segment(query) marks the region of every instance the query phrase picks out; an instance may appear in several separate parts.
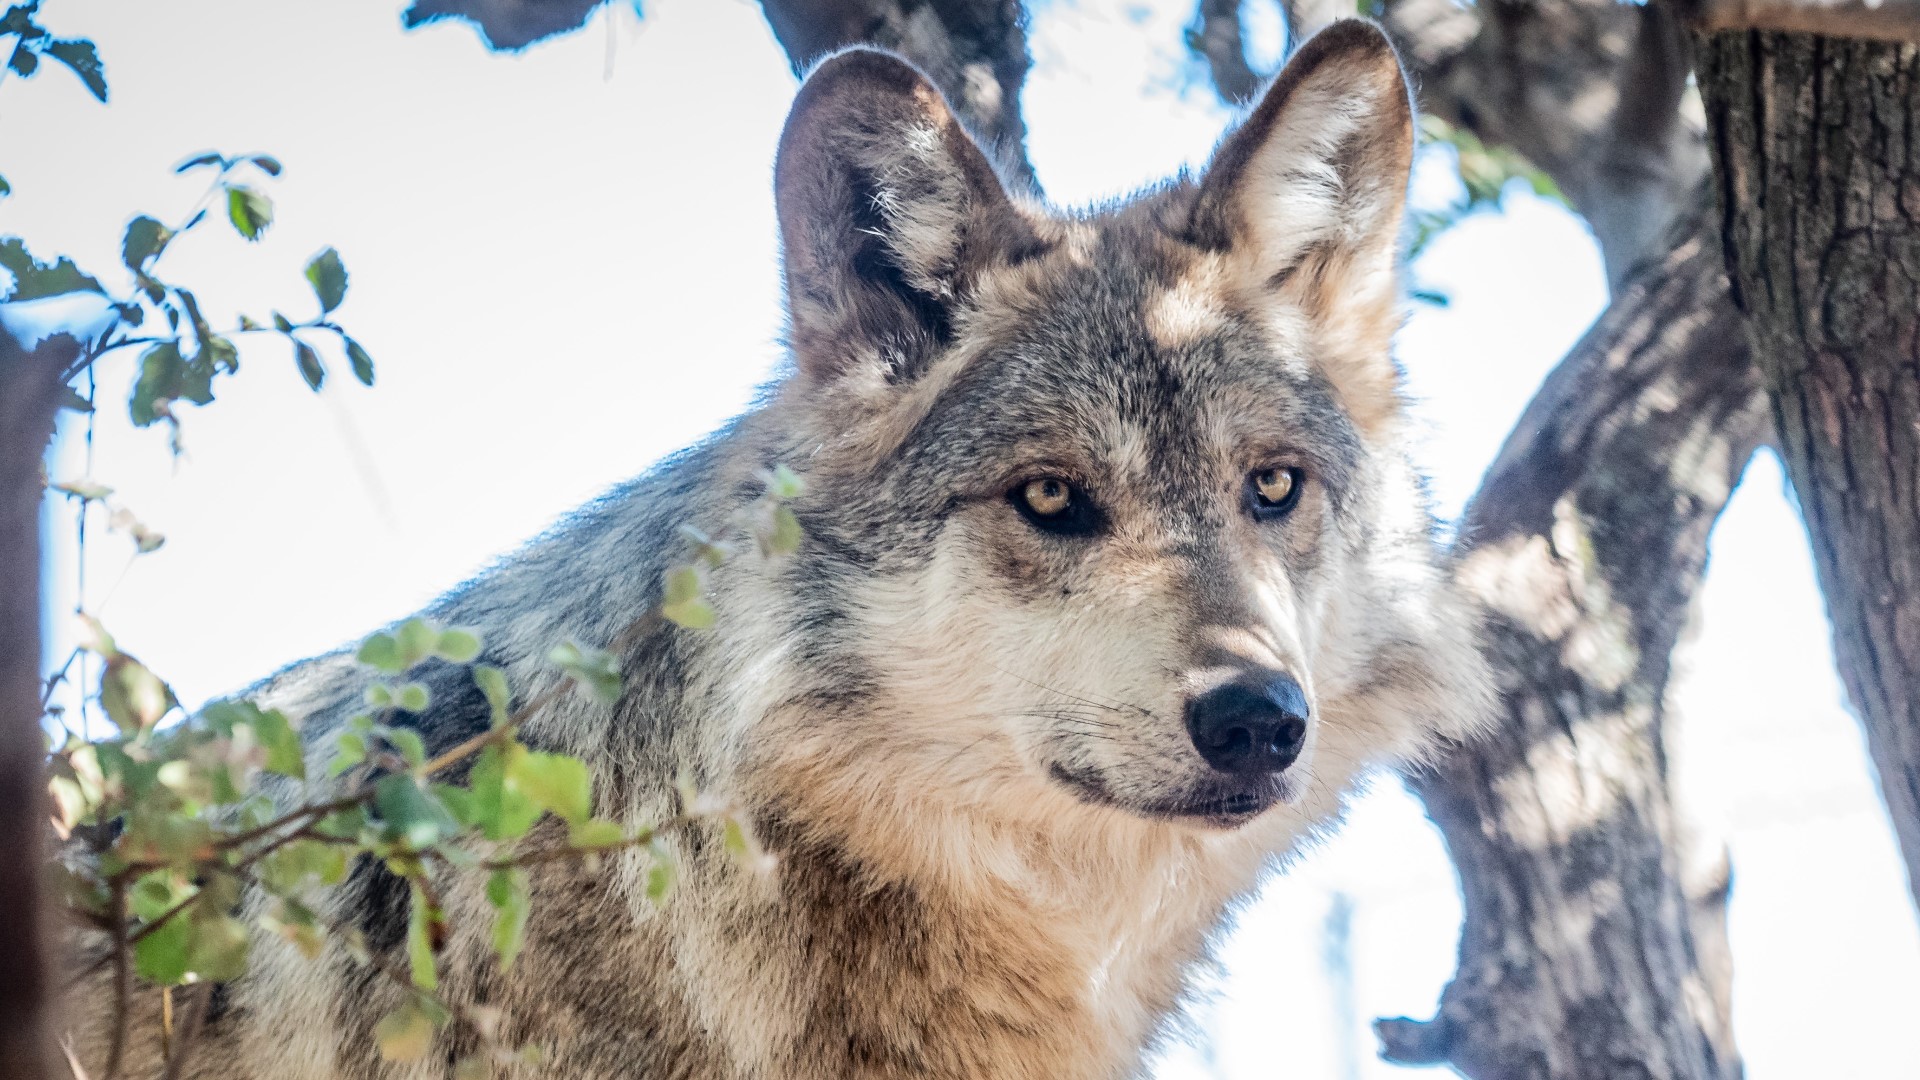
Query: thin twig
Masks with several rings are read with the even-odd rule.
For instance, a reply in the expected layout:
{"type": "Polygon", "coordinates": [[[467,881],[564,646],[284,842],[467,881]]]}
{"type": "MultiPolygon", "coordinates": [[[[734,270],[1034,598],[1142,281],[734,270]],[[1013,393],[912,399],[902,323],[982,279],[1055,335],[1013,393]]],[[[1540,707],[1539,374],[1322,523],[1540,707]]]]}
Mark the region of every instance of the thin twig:
{"type": "Polygon", "coordinates": [[[161,1080],[177,1080],[184,1072],[193,1043],[203,1025],[214,983],[202,982],[193,987],[173,1054],[166,1064],[161,1080]]]}
{"type": "Polygon", "coordinates": [[[110,908],[112,915],[115,939],[112,954],[115,983],[116,1014],[111,1036],[107,1063],[105,1069],[105,1080],[116,1080],[121,1070],[131,1011],[132,975],[130,961],[131,951],[127,944],[127,890],[123,881],[116,880],[112,889],[110,908]]]}

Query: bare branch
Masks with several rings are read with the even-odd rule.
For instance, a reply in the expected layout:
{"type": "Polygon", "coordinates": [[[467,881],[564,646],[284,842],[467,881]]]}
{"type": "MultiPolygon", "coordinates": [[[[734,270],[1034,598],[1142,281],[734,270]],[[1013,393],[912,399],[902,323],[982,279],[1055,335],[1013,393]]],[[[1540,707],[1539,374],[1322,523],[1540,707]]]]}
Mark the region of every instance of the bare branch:
{"type": "Polygon", "coordinates": [[[1541,387],[1466,513],[1455,576],[1488,613],[1490,653],[1508,705],[1494,732],[1410,780],[1445,836],[1461,879],[1465,909],[1459,964],[1434,1021],[1384,1020],[1378,1029],[1388,1057],[1409,1063],[1450,1063],[1474,1080],[1611,1080],[1622,1060],[1667,1080],[1730,1080],[1739,1068],[1720,1021],[1695,1009],[1697,990],[1724,996],[1727,973],[1711,940],[1720,889],[1684,887],[1664,745],[1664,701],[1672,654],[1705,566],[1707,534],[1767,427],[1767,412],[1728,295],[1703,191],[1672,254],[1644,270],[1541,387]]]}
{"type": "Polygon", "coordinates": [[[804,73],[820,58],[849,46],[867,44],[897,52],[918,67],[945,96],[969,131],[980,140],[1009,184],[1037,192],[1038,186],[1025,149],[1026,132],[1019,95],[1031,62],[1027,44],[1025,10],[1019,0],[761,0],[766,17],[796,73],[804,73]]]}
{"type": "Polygon", "coordinates": [[[80,352],[80,343],[67,336],[51,338],[28,350],[0,325],[0,565],[6,568],[0,575],[0,835],[15,838],[18,848],[0,867],[0,971],[6,971],[8,991],[0,1001],[0,1080],[38,1080],[54,1074],[56,1057],[47,1029],[52,985],[47,954],[48,921],[43,911],[43,843],[49,837],[41,726],[41,625],[39,511],[42,494],[41,461],[50,437],[61,384],[59,375],[80,352]]]}
{"type": "Polygon", "coordinates": [[[1920,42],[1920,0],[1668,0],[1691,28],[1704,33],[1748,29],[1808,33],[1831,37],[1898,42],[1920,42]]]}
{"type": "Polygon", "coordinates": [[[1687,59],[1669,15],[1656,4],[1637,5],[1608,0],[1501,0],[1471,5],[1447,0],[1389,0],[1382,16],[1415,80],[1422,108],[1490,143],[1511,147],[1549,175],[1591,225],[1606,261],[1610,283],[1617,291],[1640,262],[1665,255],[1661,242],[1672,222],[1689,208],[1708,167],[1703,124],[1692,108],[1680,108],[1686,92],[1687,59]]]}
{"type": "Polygon", "coordinates": [[[1253,71],[1246,58],[1240,12],[1240,0],[1201,0],[1194,18],[1187,28],[1186,41],[1189,48],[1206,62],[1215,89],[1223,101],[1236,105],[1250,103],[1264,79],[1253,71]]]}

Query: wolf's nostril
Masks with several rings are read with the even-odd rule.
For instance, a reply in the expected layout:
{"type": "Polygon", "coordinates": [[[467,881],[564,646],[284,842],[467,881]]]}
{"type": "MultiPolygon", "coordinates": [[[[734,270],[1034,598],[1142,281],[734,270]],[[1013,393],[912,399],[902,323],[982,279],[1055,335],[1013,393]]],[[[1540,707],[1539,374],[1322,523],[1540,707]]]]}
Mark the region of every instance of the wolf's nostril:
{"type": "Polygon", "coordinates": [[[1187,707],[1187,721],[1192,741],[1203,758],[1216,770],[1237,775],[1252,775],[1281,772],[1297,760],[1306,740],[1308,712],[1303,691],[1294,679],[1281,674],[1256,685],[1229,683],[1192,700],[1187,707]]]}

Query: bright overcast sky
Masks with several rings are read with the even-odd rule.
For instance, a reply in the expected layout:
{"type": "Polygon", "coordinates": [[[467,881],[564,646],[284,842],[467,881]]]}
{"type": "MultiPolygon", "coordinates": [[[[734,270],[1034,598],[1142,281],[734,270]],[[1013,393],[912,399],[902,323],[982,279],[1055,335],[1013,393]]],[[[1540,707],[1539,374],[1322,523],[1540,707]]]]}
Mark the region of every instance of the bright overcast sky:
{"type": "MultiPolygon", "coordinates": [[[[37,253],[69,252],[115,287],[121,224],[140,211],[171,221],[200,194],[170,166],[200,149],[273,152],[285,162],[275,226],[251,249],[221,227],[182,241],[165,266],[217,313],[311,310],[300,267],[322,245],[337,245],[353,278],[340,319],[374,354],[380,380],[368,391],[337,370],[323,396],[306,392],[283,348],[259,342],[208,409],[185,409],[186,458],[171,462],[159,431],[131,431],[118,404],[102,412],[93,473],[170,541],[129,569],[124,539],[96,534],[89,543],[88,601],[120,639],[197,703],[405,614],[581,502],[740,411],[778,360],[779,299],[769,166],[794,79],[749,0],[658,0],[516,57],[490,55],[456,23],[403,34],[396,0],[291,5],[244,0],[48,0],[41,18],[57,33],[97,40],[113,87],[112,105],[97,106],[62,69],[0,83],[1,234],[23,234],[37,253]]],[[[1771,459],[1760,460],[1717,533],[1700,638],[1679,692],[1682,779],[1703,820],[1733,845],[1737,1032],[1753,1080],[1911,1076],[1911,1024],[1920,1011],[1920,939],[1892,843],[1836,679],[1802,534],[1771,459]]],[[[1166,1054],[1165,1079],[1406,1076],[1374,1060],[1365,1022],[1375,1015],[1428,1016],[1451,969],[1460,908],[1443,849],[1413,800],[1390,780],[1359,803],[1346,830],[1247,907],[1226,947],[1217,998],[1195,1012],[1201,1037],[1166,1054]],[[1351,904],[1350,988],[1328,977],[1329,914],[1351,904]]],[[[1605,302],[1599,261],[1579,222],[1524,195],[1440,239],[1417,271],[1454,303],[1419,311],[1399,342],[1430,436],[1425,457],[1446,513],[1456,513],[1540,378],[1605,302]]],[[[1179,28],[1191,4],[1036,3],[1033,72],[1026,95],[1032,157],[1052,198],[1070,204],[1111,196],[1203,159],[1227,118],[1181,55],[1179,28]]],[[[69,516],[49,513],[56,611],[70,607],[76,572],[69,516]]],[[[83,470],[81,427],[68,423],[54,457],[56,479],[83,470]]],[[[131,355],[102,370],[105,399],[123,397],[131,355]]],[[[1446,198],[1445,162],[1430,161],[1416,190],[1446,198]]]]}

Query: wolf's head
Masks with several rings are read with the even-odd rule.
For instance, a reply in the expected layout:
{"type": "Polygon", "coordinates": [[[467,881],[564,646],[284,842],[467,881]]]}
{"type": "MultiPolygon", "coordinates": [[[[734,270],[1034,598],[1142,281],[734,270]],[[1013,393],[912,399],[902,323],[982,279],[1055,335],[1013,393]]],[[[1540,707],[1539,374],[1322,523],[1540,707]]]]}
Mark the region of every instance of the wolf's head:
{"type": "Polygon", "coordinates": [[[821,64],[800,91],[781,144],[776,176],[796,369],[774,408],[811,487],[801,510],[809,542],[791,634],[800,660],[824,673],[782,755],[814,785],[863,801],[923,797],[964,811],[1081,820],[1090,813],[1213,829],[1241,826],[1267,813],[1319,816],[1364,763],[1417,751],[1432,731],[1462,731],[1485,706],[1485,674],[1468,620],[1438,570],[1421,483],[1402,452],[1405,422],[1389,342],[1399,323],[1398,237],[1414,139],[1408,90],[1389,42],[1369,23],[1342,22],[1307,43],[1197,181],[1187,177],[1114,206],[1061,217],[1011,196],[935,90],[909,66],[876,51],[847,51],[821,64]]]}

